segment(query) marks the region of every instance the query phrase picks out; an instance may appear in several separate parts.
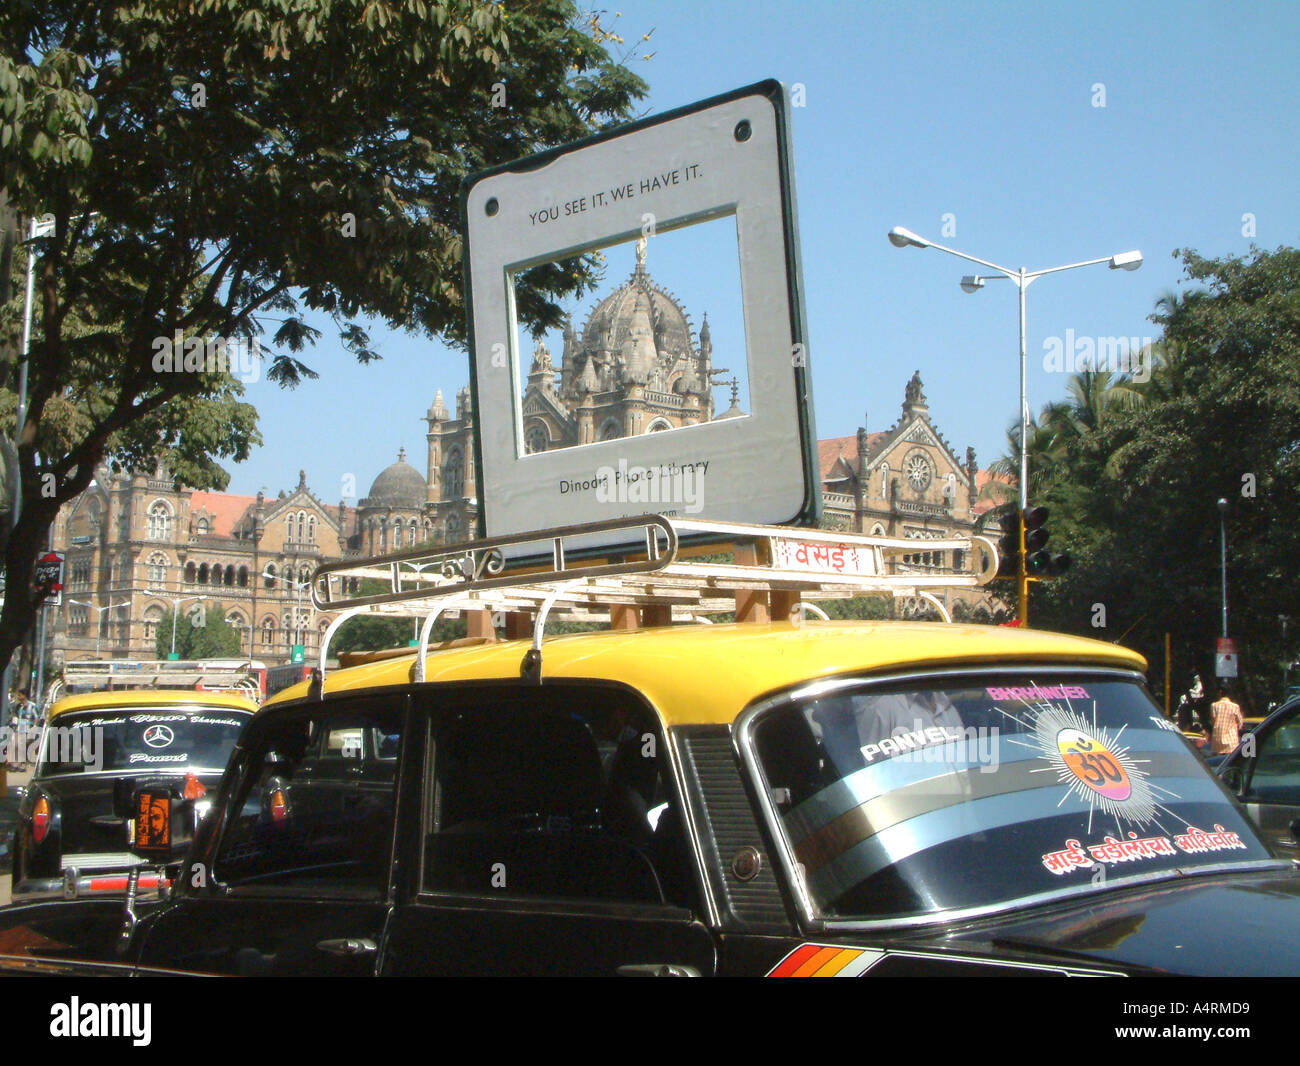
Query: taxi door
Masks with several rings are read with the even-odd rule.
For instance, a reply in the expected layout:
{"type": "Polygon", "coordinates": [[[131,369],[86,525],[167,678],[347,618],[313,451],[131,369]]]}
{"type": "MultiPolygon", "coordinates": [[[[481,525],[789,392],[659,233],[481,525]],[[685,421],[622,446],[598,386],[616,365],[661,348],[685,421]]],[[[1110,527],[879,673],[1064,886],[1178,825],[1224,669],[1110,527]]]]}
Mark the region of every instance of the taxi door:
{"type": "Polygon", "coordinates": [[[347,696],[276,711],[251,725],[236,757],[242,769],[231,794],[221,796],[222,816],[205,822],[174,898],[140,928],[139,972],[191,972],[242,975],[374,975],[391,909],[392,845],[398,813],[397,782],[406,712],[406,697],[360,699],[347,696]],[[197,857],[212,855],[210,869],[197,857]]]}
{"type": "Polygon", "coordinates": [[[716,970],[715,938],[701,919],[698,869],[681,822],[674,814],[681,801],[653,714],[631,694],[606,686],[549,682],[543,686],[516,684],[431,688],[416,696],[411,729],[424,733],[423,794],[418,818],[410,818],[397,852],[411,859],[402,879],[403,893],[387,938],[380,973],[398,975],[577,975],[600,976],[709,975],[716,970]]]}

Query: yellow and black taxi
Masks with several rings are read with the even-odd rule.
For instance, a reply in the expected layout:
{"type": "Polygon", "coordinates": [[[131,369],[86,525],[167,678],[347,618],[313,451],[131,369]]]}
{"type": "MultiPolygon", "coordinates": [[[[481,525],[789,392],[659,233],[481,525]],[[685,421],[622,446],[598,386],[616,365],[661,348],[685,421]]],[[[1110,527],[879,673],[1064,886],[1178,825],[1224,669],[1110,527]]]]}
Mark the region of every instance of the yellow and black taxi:
{"type": "Polygon", "coordinates": [[[202,811],[211,803],[203,795],[217,784],[239,734],[258,707],[247,698],[212,691],[144,690],[90,692],[65,697],[50,707],[30,785],[21,801],[13,851],[13,899],[125,892],[128,871],[140,861],[128,852],[122,803],[136,780],[161,777],[177,779],[202,811]]]}
{"type": "MultiPolygon", "coordinates": [[[[817,620],[800,599],[839,580],[795,566],[773,533],[744,564],[682,563],[672,544],[636,577],[611,578],[615,561],[577,578],[567,563],[509,586],[509,563],[465,555],[463,568],[414,578],[437,586],[419,591],[397,573],[408,559],[385,557],[394,590],[378,600],[447,596],[429,612],[417,650],[316,677],[269,700],[238,740],[211,810],[188,843],[180,831],[190,800],[157,782],[136,794],[141,820],[161,801],[157,826],[138,830],[173,876],[168,892],[130,892],[125,905],[93,900],[41,902],[0,911],[0,967],[27,972],[394,975],[522,974],[867,976],[934,975],[1251,974],[1300,972],[1300,874],[1276,855],[1146,691],[1141,656],[1112,644],[1023,629],[927,622],[817,620]],[[546,637],[547,613],[559,606],[609,613],[609,630],[546,637]],[[439,649],[426,646],[435,616],[452,605],[485,623],[439,649]],[[672,624],[675,610],[727,595],[739,622],[672,624]],[[475,606],[497,597],[516,617],[492,619],[475,606]]],[[[840,566],[838,551],[876,551],[863,537],[808,533],[809,555],[840,566]]],[[[855,562],[859,587],[883,587],[878,559],[855,562]]],[[[914,588],[925,575],[894,573],[914,588]]]]}

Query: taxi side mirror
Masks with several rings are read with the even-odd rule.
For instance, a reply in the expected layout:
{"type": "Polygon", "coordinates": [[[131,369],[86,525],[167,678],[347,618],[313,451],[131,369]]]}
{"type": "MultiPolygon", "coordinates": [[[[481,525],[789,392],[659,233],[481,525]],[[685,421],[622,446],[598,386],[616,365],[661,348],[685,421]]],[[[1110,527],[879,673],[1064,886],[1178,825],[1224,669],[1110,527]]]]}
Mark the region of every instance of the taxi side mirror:
{"type": "Polygon", "coordinates": [[[178,861],[184,856],[192,839],[195,820],[193,799],[185,799],[173,781],[161,781],[137,785],[132,793],[128,826],[129,838],[128,851],[149,863],[166,864],[178,861]]]}

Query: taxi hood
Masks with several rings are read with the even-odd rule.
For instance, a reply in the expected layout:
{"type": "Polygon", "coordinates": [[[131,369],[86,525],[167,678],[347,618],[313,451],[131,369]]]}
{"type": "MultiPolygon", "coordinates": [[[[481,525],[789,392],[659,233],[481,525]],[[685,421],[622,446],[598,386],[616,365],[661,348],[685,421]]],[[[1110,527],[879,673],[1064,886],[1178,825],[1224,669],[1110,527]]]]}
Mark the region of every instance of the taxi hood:
{"type": "Polygon", "coordinates": [[[960,939],[991,944],[994,950],[1010,948],[1115,964],[1131,971],[1192,976],[1293,976],[1300,972],[1300,872],[1280,869],[1251,873],[1203,874],[1141,888],[1102,891],[1083,902],[1032,917],[963,935],[960,939]]]}

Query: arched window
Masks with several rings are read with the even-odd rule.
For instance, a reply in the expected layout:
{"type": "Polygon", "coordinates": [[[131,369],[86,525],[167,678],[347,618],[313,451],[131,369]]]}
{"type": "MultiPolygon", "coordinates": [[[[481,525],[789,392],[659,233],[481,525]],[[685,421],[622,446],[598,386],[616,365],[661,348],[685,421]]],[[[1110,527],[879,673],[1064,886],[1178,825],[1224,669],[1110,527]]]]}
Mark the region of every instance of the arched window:
{"type": "Polygon", "coordinates": [[[598,439],[603,441],[608,440],[619,439],[623,437],[623,431],[621,423],[615,419],[612,418],[607,420],[602,426],[599,434],[598,439]]]}
{"type": "Polygon", "coordinates": [[[672,424],[664,418],[657,418],[651,422],[646,431],[648,433],[658,432],[668,430],[673,428],[672,424]]]}
{"type": "Polygon", "coordinates": [[[379,550],[382,554],[387,551],[388,541],[388,526],[381,521],[379,528],[379,550]]]}
{"type": "Polygon", "coordinates": [[[233,587],[235,580],[235,570],[233,564],[226,566],[223,575],[223,586],[233,587]]]}
{"type": "Polygon", "coordinates": [[[245,646],[249,636],[247,624],[242,613],[236,610],[232,610],[226,614],[226,621],[229,626],[238,633],[241,650],[245,646]]]}
{"type": "Polygon", "coordinates": [[[194,563],[191,561],[186,564],[184,574],[184,580],[186,584],[194,584],[197,576],[197,569],[194,563]]]}
{"type": "Polygon", "coordinates": [[[890,468],[888,463],[883,463],[881,469],[882,477],[880,495],[883,498],[888,499],[890,482],[890,468]]]}
{"type": "Polygon", "coordinates": [[[454,447],[449,450],[444,466],[444,499],[457,499],[463,496],[464,482],[464,465],[463,454],[459,447],[454,447]]]}
{"type": "Polygon", "coordinates": [[[276,589],[276,575],[277,571],[274,564],[268,564],[264,572],[264,583],[266,589],[276,589]]]}
{"type": "Polygon", "coordinates": [[[210,524],[208,519],[200,517],[195,524],[195,531],[197,535],[207,535],[210,531],[210,524]]]}
{"type": "Polygon", "coordinates": [[[525,433],[525,452],[530,454],[543,452],[547,450],[549,443],[549,434],[544,423],[535,420],[528,428],[525,433]]]}
{"type": "Polygon", "coordinates": [[[262,646],[265,648],[273,647],[275,642],[275,621],[273,617],[267,616],[263,621],[261,628],[262,646]]]}
{"type": "Polygon", "coordinates": [[[198,583],[203,584],[207,584],[209,575],[209,565],[205,562],[198,567],[197,574],[198,583]]]}
{"type": "Polygon", "coordinates": [[[306,524],[306,517],[305,512],[299,511],[297,515],[297,539],[300,543],[305,540],[306,524]]]}
{"type": "Polygon", "coordinates": [[[884,527],[879,523],[877,523],[872,527],[870,536],[884,536],[885,532],[884,527]]]}
{"type": "Polygon", "coordinates": [[[396,518],[393,523],[393,549],[400,549],[403,545],[403,524],[401,518],[396,518]]]}
{"type": "Polygon", "coordinates": [[[148,560],[148,580],[151,585],[160,585],[165,583],[166,579],[167,559],[162,553],[152,553],[148,560]]]}
{"type": "Polygon", "coordinates": [[[301,566],[298,572],[298,583],[305,585],[309,583],[311,573],[309,568],[306,566],[301,566]]]}
{"type": "Polygon", "coordinates": [[[149,508],[147,526],[147,538],[153,540],[171,540],[172,512],[170,506],[164,501],[158,500],[149,508]]]}
{"type": "Polygon", "coordinates": [[[243,588],[248,586],[249,576],[249,571],[247,566],[240,566],[237,575],[237,582],[239,587],[243,588]]]}
{"type": "Polygon", "coordinates": [[[316,537],[316,515],[309,515],[307,521],[307,543],[314,544],[316,537]]]}
{"type": "Polygon", "coordinates": [[[155,639],[158,626],[164,616],[163,607],[154,605],[145,610],[143,618],[144,624],[144,636],[147,641],[155,639]]]}

